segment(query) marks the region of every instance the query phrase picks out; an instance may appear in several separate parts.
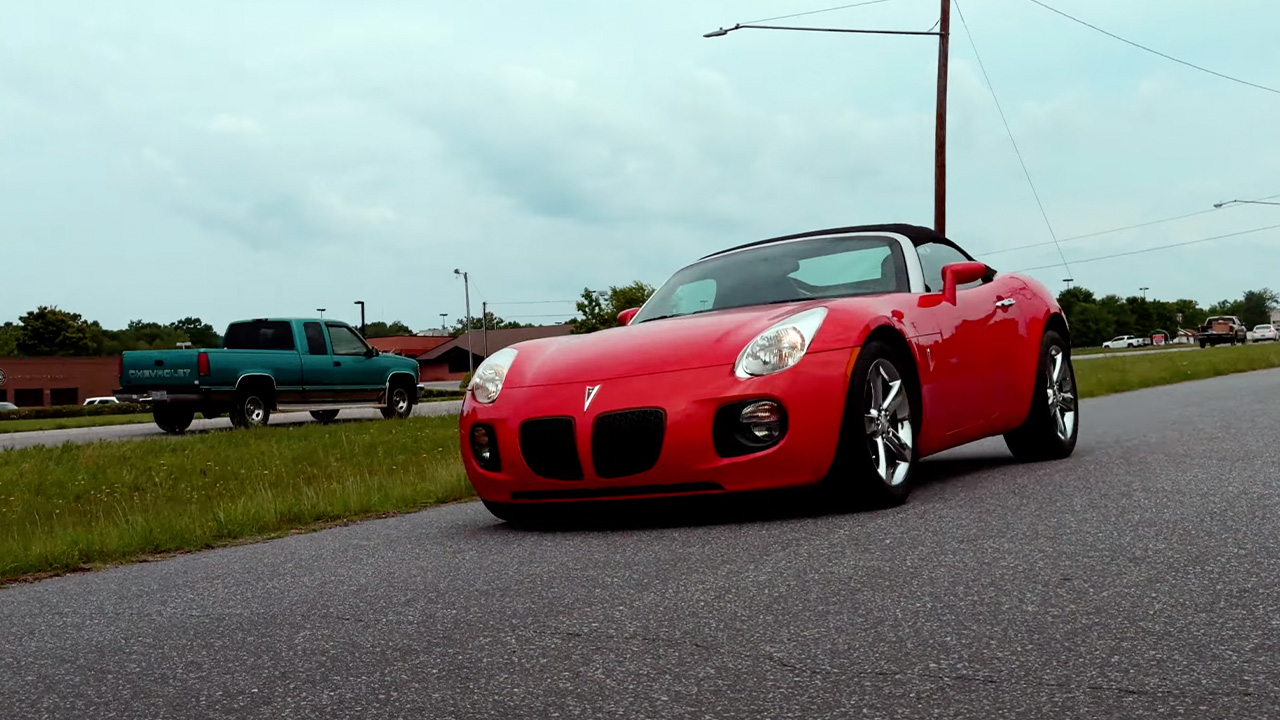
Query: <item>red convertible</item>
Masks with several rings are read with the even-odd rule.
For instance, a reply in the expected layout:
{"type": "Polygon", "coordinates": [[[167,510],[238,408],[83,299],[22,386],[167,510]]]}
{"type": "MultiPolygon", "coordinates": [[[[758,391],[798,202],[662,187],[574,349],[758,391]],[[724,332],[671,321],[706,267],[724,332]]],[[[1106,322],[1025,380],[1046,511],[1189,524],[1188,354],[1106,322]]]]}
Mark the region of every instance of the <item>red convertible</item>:
{"type": "Polygon", "coordinates": [[[676,272],[642,307],[620,313],[621,326],[600,332],[526,341],[496,352],[481,364],[469,385],[460,420],[462,455],[470,481],[490,512],[507,521],[534,518],[546,505],[571,501],[723,493],[820,484],[839,498],[882,506],[904,502],[920,458],[983,438],[1002,434],[1012,455],[1025,460],[1060,459],[1072,454],[1078,435],[1078,412],[1068,324],[1052,294],[1034,278],[994,271],[930,228],[888,224],[829,229],[763,240],[709,255],[676,272]]]}

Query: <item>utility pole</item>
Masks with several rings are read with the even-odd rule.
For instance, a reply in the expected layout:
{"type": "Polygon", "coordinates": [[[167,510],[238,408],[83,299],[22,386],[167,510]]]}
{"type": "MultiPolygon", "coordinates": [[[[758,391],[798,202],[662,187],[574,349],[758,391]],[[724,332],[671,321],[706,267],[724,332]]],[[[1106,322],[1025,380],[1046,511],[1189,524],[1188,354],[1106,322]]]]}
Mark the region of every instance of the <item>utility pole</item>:
{"type": "Polygon", "coordinates": [[[365,336],[366,334],[365,302],[359,300],[353,302],[360,306],[361,315],[360,318],[360,330],[361,336],[365,336]]]}
{"type": "Polygon", "coordinates": [[[458,269],[454,269],[454,274],[462,277],[464,281],[464,286],[466,317],[466,322],[465,331],[467,339],[468,359],[469,373],[474,375],[474,356],[472,350],[471,334],[472,320],[470,312],[469,297],[469,274],[458,269]]]}
{"type": "Polygon", "coordinates": [[[482,301],[482,331],[484,356],[487,358],[489,354],[488,352],[487,339],[487,301],[482,301]]]}
{"type": "Polygon", "coordinates": [[[947,94],[949,43],[949,24],[951,0],[941,0],[939,28],[939,51],[938,55],[935,146],[935,231],[945,236],[946,196],[946,145],[947,123],[947,94]]]}

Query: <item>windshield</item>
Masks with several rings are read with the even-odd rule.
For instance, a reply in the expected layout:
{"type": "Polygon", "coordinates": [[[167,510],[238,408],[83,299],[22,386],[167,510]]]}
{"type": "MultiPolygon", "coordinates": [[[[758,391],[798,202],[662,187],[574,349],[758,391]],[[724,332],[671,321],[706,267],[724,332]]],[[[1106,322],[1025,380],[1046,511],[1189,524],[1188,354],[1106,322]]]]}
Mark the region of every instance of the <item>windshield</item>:
{"type": "Polygon", "coordinates": [[[909,291],[909,286],[901,249],[896,239],[880,236],[830,237],[777,243],[735,251],[698,262],[679,271],[658,289],[631,323],[722,309],[824,298],[909,291]]]}

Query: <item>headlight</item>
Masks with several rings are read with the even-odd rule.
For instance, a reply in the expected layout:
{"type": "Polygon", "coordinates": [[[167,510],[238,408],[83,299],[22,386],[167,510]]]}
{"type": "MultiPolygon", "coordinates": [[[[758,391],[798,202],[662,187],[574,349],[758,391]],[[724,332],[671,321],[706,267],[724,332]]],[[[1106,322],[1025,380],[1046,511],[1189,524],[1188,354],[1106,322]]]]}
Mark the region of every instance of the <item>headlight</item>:
{"type": "Polygon", "coordinates": [[[508,347],[494,353],[485,360],[474,373],[468,387],[477,401],[483,404],[490,404],[495,401],[502,388],[507,373],[517,354],[515,349],[508,347]]]}
{"type": "Polygon", "coordinates": [[[741,378],[773,374],[794,366],[803,357],[826,316],[828,308],[818,307],[795,314],[774,325],[759,335],[742,350],[735,365],[735,375],[741,378]]]}

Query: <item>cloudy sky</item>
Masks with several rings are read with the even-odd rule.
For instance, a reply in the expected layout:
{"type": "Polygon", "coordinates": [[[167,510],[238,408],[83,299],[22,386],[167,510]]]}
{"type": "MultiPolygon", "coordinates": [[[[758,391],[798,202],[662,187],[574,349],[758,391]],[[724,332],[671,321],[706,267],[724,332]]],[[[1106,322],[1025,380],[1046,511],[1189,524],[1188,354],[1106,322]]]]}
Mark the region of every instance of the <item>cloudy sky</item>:
{"type": "MultiPolygon", "coordinates": [[[[641,279],[658,285],[676,268],[707,252],[775,234],[885,220],[932,224],[932,143],[936,42],[927,38],[743,30],[715,40],[700,37],[716,27],[839,4],[835,0],[450,1],[72,2],[55,1],[10,6],[0,32],[0,321],[41,304],[55,304],[116,328],[135,318],[164,321],[195,314],[220,326],[242,316],[315,314],[359,319],[353,300],[367,300],[370,319],[400,319],[416,329],[462,315],[464,294],[453,268],[471,272],[474,311],[483,297],[502,316],[550,322],[534,315],[572,312],[572,304],[510,304],[574,299],[582,290],[641,279]]],[[[1214,201],[1280,195],[1279,95],[1231,83],[1136,50],[1021,0],[965,0],[961,6],[1057,235],[1064,238],[1211,208],[1214,201]]],[[[1098,291],[1215,301],[1260,286],[1280,287],[1280,229],[1100,262],[1088,258],[1280,224],[1280,207],[1234,206],[1176,222],[1061,243],[1076,281],[1098,291]]],[[[1052,244],[1013,253],[998,250],[1051,241],[958,18],[952,17],[948,235],[997,268],[1015,270],[1061,263],[1052,244]]],[[[1052,0],[1050,4],[1172,55],[1265,85],[1280,86],[1280,4],[1257,1],[1052,0]]],[[[793,24],[925,30],[937,19],[937,0],[895,0],[786,21],[793,24]]],[[[1031,273],[1057,289],[1068,272],[1059,265],[1031,273]]]]}

